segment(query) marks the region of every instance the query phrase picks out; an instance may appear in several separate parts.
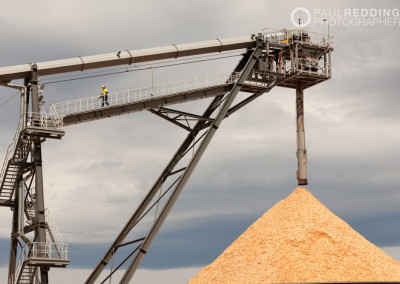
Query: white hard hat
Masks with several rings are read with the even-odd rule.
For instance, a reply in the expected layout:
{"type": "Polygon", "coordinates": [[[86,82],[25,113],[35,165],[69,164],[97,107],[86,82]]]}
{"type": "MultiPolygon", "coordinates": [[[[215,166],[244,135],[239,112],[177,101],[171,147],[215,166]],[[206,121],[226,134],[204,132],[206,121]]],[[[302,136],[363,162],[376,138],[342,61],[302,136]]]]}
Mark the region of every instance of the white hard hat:
{"type": "Polygon", "coordinates": [[[103,85],[102,84],[102,88],[105,88],[107,86],[103,85]]]}

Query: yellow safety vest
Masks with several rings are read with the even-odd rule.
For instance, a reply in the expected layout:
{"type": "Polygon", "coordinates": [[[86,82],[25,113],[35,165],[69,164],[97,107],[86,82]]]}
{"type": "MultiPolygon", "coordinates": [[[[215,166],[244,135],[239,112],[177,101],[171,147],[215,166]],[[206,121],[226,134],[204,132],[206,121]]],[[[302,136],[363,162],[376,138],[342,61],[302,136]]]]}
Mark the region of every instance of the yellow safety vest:
{"type": "Polygon", "coordinates": [[[108,92],[108,91],[105,87],[104,91],[103,89],[101,94],[102,96],[107,94],[108,92]]]}

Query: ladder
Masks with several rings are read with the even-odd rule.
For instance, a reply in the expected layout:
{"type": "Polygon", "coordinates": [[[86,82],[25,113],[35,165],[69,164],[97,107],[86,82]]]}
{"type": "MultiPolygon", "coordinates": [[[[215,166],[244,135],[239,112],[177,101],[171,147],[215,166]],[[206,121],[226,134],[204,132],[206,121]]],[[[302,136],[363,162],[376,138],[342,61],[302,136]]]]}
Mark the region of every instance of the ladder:
{"type": "Polygon", "coordinates": [[[9,202],[12,200],[18,179],[22,169],[26,162],[28,157],[31,150],[33,140],[32,137],[25,134],[25,131],[21,130],[21,122],[18,128],[13,142],[9,146],[3,166],[0,178],[1,182],[0,189],[0,199],[4,202],[9,202]]]}
{"type": "Polygon", "coordinates": [[[29,167],[28,158],[32,150],[32,144],[35,139],[42,138],[60,139],[65,133],[62,128],[62,119],[54,115],[50,116],[44,113],[36,114],[30,113],[27,119],[21,117],[13,142],[9,145],[1,172],[0,177],[0,205],[11,206],[14,200],[14,193],[17,185],[18,179],[23,173],[24,168],[29,167]]]}
{"type": "Polygon", "coordinates": [[[8,284],[12,284],[17,283],[22,284],[33,284],[34,279],[38,268],[37,266],[29,266],[27,262],[24,262],[22,269],[21,274],[19,278],[18,282],[12,282],[8,284]]]}
{"type": "Polygon", "coordinates": [[[34,279],[38,270],[38,267],[42,266],[55,267],[61,267],[65,268],[69,263],[68,254],[68,245],[64,244],[52,218],[47,208],[46,210],[46,243],[31,242],[22,248],[15,272],[15,274],[10,277],[8,284],[33,284],[34,279]]]}

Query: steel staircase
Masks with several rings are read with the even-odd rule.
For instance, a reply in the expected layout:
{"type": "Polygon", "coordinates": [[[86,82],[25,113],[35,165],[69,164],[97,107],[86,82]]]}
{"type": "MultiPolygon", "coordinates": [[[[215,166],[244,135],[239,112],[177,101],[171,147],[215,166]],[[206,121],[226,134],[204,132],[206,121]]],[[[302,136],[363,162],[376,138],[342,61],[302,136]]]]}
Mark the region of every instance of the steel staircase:
{"type": "Polygon", "coordinates": [[[25,131],[21,130],[21,122],[18,128],[13,142],[9,146],[3,166],[1,174],[0,201],[7,203],[11,203],[19,176],[21,172],[22,167],[24,166],[31,151],[32,143],[32,136],[25,135],[25,131]]]}
{"type": "Polygon", "coordinates": [[[21,284],[33,284],[34,279],[38,268],[37,266],[28,266],[28,262],[24,262],[18,282],[11,282],[10,284],[18,283],[21,284]]]}
{"type": "MultiPolygon", "coordinates": [[[[22,248],[16,269],[15,274],[10,277],[8,284],[33,284],[34,282],[35,276],[39,266],[58,267],[65,267],[69,264],[68,253],[68,245],[64,244],[52,218],[47,209],[46,210],[46,243],[31,242],[22,248]]],[[[32,215],[30,219],[33,219],[32,215]]]]}
{"type": "Polygon", "coordinates": [[[58,258],[62,259],[62,252],[59,245],[64,246],[61,236],[58,231],[54,221],[51,216],[48,209],[46,209],[46,225],[47,223],[46,230],[46,241],[48,244],[52,244],[52,249],[54,249],[58,257],[58,258]]]}
{"type": "Polygon", "coordinates": [[[37,115],[31,114],[26,118],[21,117],[13,142],[9,145],[4,162],[0,176],[0,206],[12,206],[14,199],[14,194],[16,186],[18,182],[18,177],[22,175],[24,168],[29,167],[28,158],[32,150],[32,144],[35,138],[45,138],[60,139],[65,133],[62,129],[62,119],[56,116],[50,116],[43,113],[37,115]]]}
{"type": "MultiPolygon", "coordinates": [[[[8,148],[0,176],[0,206],[8,206],[14,209],[16,200],[15,193],[21,178],[23,183],[34,175],[32,169],[35,165],[34,161],[32,157],[34,144],[44,142],[46,138],[53,139],[60,139],[64,135],[62,118],[55,115],[48,115],[42,112],[40,113],[30,113],[21,118],[13,141],[8,148]]],[[[68,246],[63,243],[55,226],[54,222],[48,214],[45,216],[46,230],[46,241],[41,243],[39,242],[31,242],[24,234],[30,232],[38,223],[36,203],[36,197],[34,187],[31,187],[29,191],[24,188],[23,195],[24,208],[29,226],[18,232],[20,238],[24,241],[26,245],[20,248],[20,255],[14,274],[9,276],[9,284],[33,284],[39,267],[65,267],[69,264],[68,255],[68,246]]]]}

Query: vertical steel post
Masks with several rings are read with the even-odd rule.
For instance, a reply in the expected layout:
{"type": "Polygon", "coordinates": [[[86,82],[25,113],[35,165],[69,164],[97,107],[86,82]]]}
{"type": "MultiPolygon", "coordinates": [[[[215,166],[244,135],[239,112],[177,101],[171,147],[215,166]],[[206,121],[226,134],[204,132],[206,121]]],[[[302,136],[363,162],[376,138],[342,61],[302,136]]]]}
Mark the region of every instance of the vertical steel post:
{"type": "Polygon", "coordinates": [[[266,42],[265,46],[266,44],[265,51],[266,51],[264,59],[264,69],[262,70],[266,71],[270,71],[269,68],[270,70],[269,59],[269,42],[266,42]]]}
{"type": "Polygon", "coordinates": [[[21,90],[20,108],[20,121],[22,128],[23,129],[26,125],[26,112],[27,114],[26,105],[27,102],[26,97],[27,89],[26,87],[22,89],[21,90]]]}
{"type": "MultiPolygon", "coordinates": [[[[15,199],[18,200],[18,231],[23,233],[24,223],[24,198],[25,200],[24,191],[24,182],[23,177],[21,174],[20,179],[18,185],[18,198],[15,199]]],[[[27,93],[27,89],[26,87],[22,89],[21,90],[20,111],[20,122],[21,129],[24,129],[26,125],[26,117],[27,111],[26,104],[27,102],[26,97],[27,93]]]]}
{"type": "MultiPolygon", "coordinates": [[[[35,182],[36,204],[36,215],[38,222],[38,228],[36,232],[36,242],[41,243],[37,248],[42,252],[37,256],[41,257],[45,257],[46,229],[45,216],[44,197],[43,184],[42,161],[41,143],[40,138],[36,138],[33,143],[33,162],[35,166],[35,182]]],[[[40,116],[39,115],[39,94],[38,81],[37,66],[35,63],[32,67],[31,82],[31,91],[33,119],[34,123],[39,123],[40,116]]],[[[48,284],[48,267],[40,267],[41,284],[48,284]]]]}
{"type": "Polygon", "coordinates": [[[303,94],[303,81],[297,81],[296,92],[296,106],[297,128],[297,149],[298,169],[297,173],[298,185],[308,185],[307,176],[307,153],[305,145],[304,117],[303,94]]]}
{"type": "Polygon", "coordinates": [[[291,47],[290,51],[290,55],[291,67],[291,74],[295,73],[294,72],[294,59],[293,50],[291,47]]]}
{"type": "MultiPolygon", "coordinates": [[[[18,237],[17,233],[23,228],[23,213],[24,215],[23,202],[24,197],[23,194],[23,181],[22,176],[20,176],[15,195],[15,200],[17,201],[12,208],[13,212],[10,250],[8,279],[15,274],[17,259],[18,237]],[[21,185],[22,187],[22,194],[21,191],[21,185]]],[[[26,121],[27,107],[28,101],[27,97],[29,93],[29,87],[27,87],[29,83],[29,79],[25,79],[25,87],[21,89],[20,106],[20,116],[21,130],[26,126],[26,121]]]]}
{"type": "Polygon", "coordinates": [[[22,177],[21,175],[18,185],[18,198],[15,199],[18,200],[18,232],[19,232],[23,233],[24,223],[24,197],[25,199],[24,192],[24,182],[22,177]]]}
{"type": "Polygon", "coordinates": [[[332,71],[331,58],[331,50],[329,47],[328,57],[328,61],[329,67],[328,65],[329,71],[329,77],[333,76],[332,75],[332,71]]]}
{"type": "Polygon", "coordinates": [[[298,45],[296,42],[295,47],[295,60],[296,72],[300,71],[299,70],[299,62],[298,49],[298,45]]]}
{"type": "MultiPolygon", "coordinates": [[[[13,213],[12,223],[11,236],[10,252],[9,261],[9,269],[8,276],[9,282],[11,276],[15,275],[15,271],[17,262],[18,236],[17,238],[18,226],[18,204],[19,203],[15,202],[13,208],[12,207],[13,213]]],[[[16,191],[16,198],[18,198],[18,191],[16,191]]]]}

